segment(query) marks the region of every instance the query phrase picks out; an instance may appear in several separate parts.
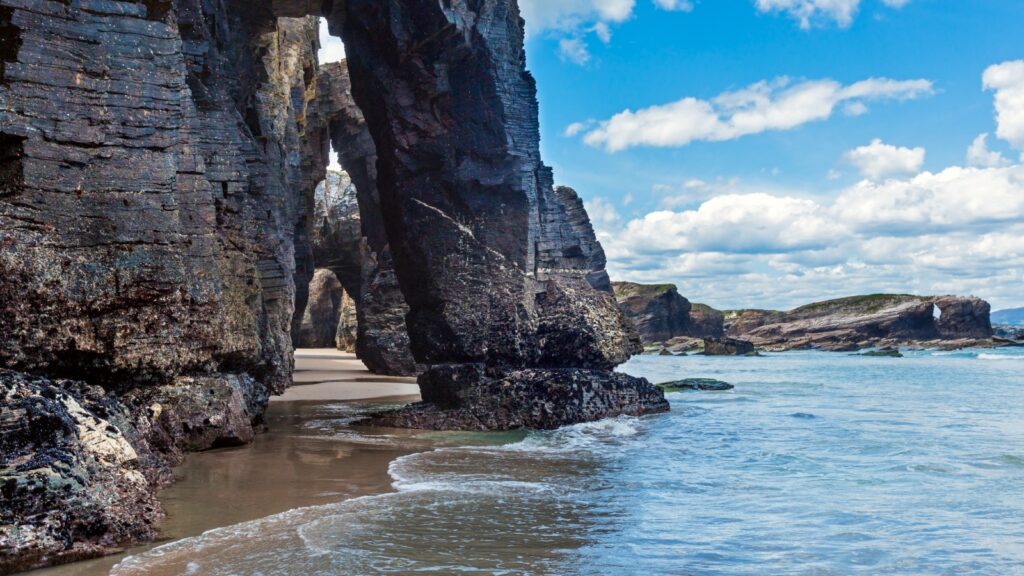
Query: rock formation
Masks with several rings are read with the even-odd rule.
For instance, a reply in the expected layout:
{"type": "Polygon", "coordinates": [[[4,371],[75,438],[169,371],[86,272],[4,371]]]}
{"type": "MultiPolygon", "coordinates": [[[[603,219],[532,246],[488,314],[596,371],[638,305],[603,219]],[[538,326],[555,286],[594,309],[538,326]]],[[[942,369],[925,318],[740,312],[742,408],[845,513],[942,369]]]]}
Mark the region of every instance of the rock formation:
{"type": "Polygon", "coordinates": [[[726,322],[728,335],[751,340],[759,347],[771,350],[811,348],[840,351],[854,351],[870,347],[909,344],[950,348],[992,344],[993,331],[989,318],[990,306],[979,298],[950,296],[934,297],[879,294],[839,299],[806,305],[787,312],[748,310],[728,313],[726,322]]]}
{"type": "Polygon", "coordinates": [[[553,188],[551,171],[540,160],[536,89],[525,65],[522,22],[515,3],[490,0],[475,4],[402,3],[395,0],[355,0],[333,4],[328,18],[333,32],[340,33],[346,44],[353,94],[376,144],[378,196],[398,282],[410,309],[406,319],[415,360],[431,367],[419,378],[426,403],[389,418],[391,424],[457,427],[516,427],[529,420],[520,413],[530,405],[520,399],[552,403],[545,425],[582,421],[598,414],[667,410],[664,398],[645,381],[614,375],[610,370],[640,348],[638,339],[617,311],[612,295],[593,289],[586,242],[573,232],[566,205],[553,188]],[[559,394],[543,383],[545,371],[580,391],[608,389],[606,394],[559,394]],[[482,412],[500,416],[481,419],[482,412]]]}
{"type": "Polygon", "coordinates": [[[731,338],[709,338],[704,340],[704,349],[703,354],[709,356],[739,356],[752,355],[756,354],[754,344],[746,340],[731,338]]]}
{"type": "Polygon", "coordinates": [[[0,573],[11,573],[49,563],[73,561],[105,554],[109,548],[130,542],[146,540],[155,536],[155,522],[163,516],[153,490],[171,479],[170,471],[159,458],[154,457],[133,424],[133,416],[100,388],[75,381],[54,381],[0,369],[0,483],[0,573]]]}
{"type": "Polygon", "coordinates": [[[341,304],[337,328],[335,335],[335,347],[340,350],[347,352],[354,353],[356,350],[358,330],[358,317],[356,303],[347,293],[343,291],[341,304]]]}
{"type": "Polygon", "coordinates": [[[299,347],[310,348],[322,348],[335,347],[339,328],[343,302],[348,296],[332,270],[321,268],[316,270],[313,278],[309,285],[309,297],[298,332],[293,338],[299,347]]]}
{"type": "Polygon", "coordinates": [[[74,1],[0,0],[0,333],[0,366],[4,388],[2,569],[7,570],[89,555],[148,536],[159,511],[151,495],[165,465],[187,451],[249,442],[258,429],[269,396],[292,381],[292,334],[300,325],[314,271],[315,186],[325,178],[329,138],[334,141],[357,188],[365,258],[337,275],[343,285],[358,273],[359,341],[374,329],[363,287],[372,285],[387,323],[403,318],[414,361],[431,367],[420,378],[426,403],[386,416],[387,424],[439,428],[549,427],[601,417],[668,410],[662,392],[643,380],[611,372],[641,346],[607,289],[604,258],[575,193],[553,187],[551,171],[540,160],[536,87],[525,67],[523,27],[515,1],[436,3],[393,0],[221,0],[74,1]],[[352,101],[339,101],[333,68],[320,73],[315,59],[320,11],[344,38],[350,57],[352,101]],[[14,502],[8,497],[43,477],[77,484],[82,497],[57,503],[48,486],[14,502]],[[38,421],[5,420],[14,408],[40,413],[38,421]],[[409,312],[397,314],[399,291],[409,312]]]}
{"type": "Polygon", "coordinates": [[[312,273],[307,222],[314,184],[323,179],[327,148],[326,128],[315,111],[317,21],[309,18],[275,20],[268,5],[233,2],[213,4],[196,0],[91,3],[0,0],[0,147],[0,366],[17,372],[4,372],[3,416],[31,405],[40,410],[38,423],[0,427],[5,459],[3,476],[5,533],[0,538],[0,571],[88,555],[149,536],[160,509],[149,492],[160,460],[174,461],[181,452],[250,441],[270,394],[291,384],[292,362],[290,335],[293,306],[304,297],[292,279],[312,273]],[[10,499],[41,477],[81,495],[59,499],[43,490],[15,502],[10,499]],[[157,459],[127,457],[132,452],[160,454],[157,459]],[[26,433],[37,443],[23,446],[26,433]]]}
{"type": "Polygon", "coordinates": [[[684,297],[679,294],[675,285],[670,284],[648,285],[626,282],[614,282],[612,285],[620,308],[624,315],[636,325],[645,345],[665,344],[675,339],[677,342],[719,337],[724,335],[724,317],[722,313],[702,304],[692,304],[684,297]]]}
{"type": "MultiPolygon", "coordinates": [[[[358,320],[349,325],[357,328],[354,349],[357,355],[372,372],[379,374],[409,376],[421,371],[412,357],[405,320],[408,309],[394,273],[376,199],[375,178],[364,179],[361,187],[369,193],[361,193],[348,173],[331,171],[316,192],[316,204],[312,240],[314,261],[334,271],[345,290],[354,300],[358,320]],[[377,250],[371,246],[371,238],[376,238],[377,250]],[[369,216],[362,218],[365,211],[369,216]]],[[[341,105],[351,101],[351,96],[338,96],[338,83],[347,88],[347,73],[341,62],[324,67],[332,71],[330,93],[335,104],[329,113],[337,126],[340,111],[359,111],[353,104],[341,105]]],[[[360,166],[370,162],[363,158],[356,162],[352,146],[339,155],[347,164],[360,166]]],[[[354,141],[365,147],[364,139],[360,137],[354,141]]],[[[365,124],[352,119],[365,131],[365,124]]],[[[351,127],[344,134],[355,132],[351,127]]]]}
{"type": "Polygon", "coordinates": [[[670,284],[656,285],[644,285],[627,282],[615,282],[613,286],[620,309],[635,325],[645,343],[661,343],[678,336],[689,335],[691,303],[679,294],[675,286],[670,284]]]}

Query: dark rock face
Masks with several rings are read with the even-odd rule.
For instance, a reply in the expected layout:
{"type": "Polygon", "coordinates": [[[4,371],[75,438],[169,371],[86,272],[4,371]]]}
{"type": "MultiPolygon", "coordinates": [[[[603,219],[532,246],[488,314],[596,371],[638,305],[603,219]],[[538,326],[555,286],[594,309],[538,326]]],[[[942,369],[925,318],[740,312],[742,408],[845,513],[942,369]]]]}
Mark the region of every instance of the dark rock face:
{"type": "Polygon", "coordinates": [[[613,284],[618,304],[623,313],[635,324],[642,338],[645,343],[664,342],[678,336],[689,335],[691,304],[687,299],[679,295],[674,285],[644,285],[626,282],[617,282],[613,284]]]}
{"type": "Polygon", "coordinates": [[[11,573],[56,562],[64,562],[103,555],[110,548],[152,538],[155,534],[154,523],[163,516],[154,488],[170,480],[170,470],[150,452],[140,433],[136,430],[130,413],[100,388],[73,381],[55,381],[0,369],[0,485],[0,573],[11,573]]]}
{"type": "Polygon", "coordinates": [[[708,356],[735,356],[752,355],[756,353],[754,344],[748,341],[730,338],[720,338],[718,339],[705,339],[704,344],[704,354],[708,356]]]}
{"type": "MultiPolygon", "coordinates": [[[[458,381],[465,398],[482,399],[483,388],[496,395],[486,401],[514,413],[525,408],[518,396],[491,383],[515,378],[518,370],[528,382],[537,371],[584,370],[596,390],[603,377],[610,388],[624,381],[609,371],[639,349],[639,340],[619,314],[612,295],[593,288],[595,253],[585,248],[564,200],[553,189],[551,172],[540,160],[537,104],[534,80],[525,70],[522,23],[515,4],[490,0],[474,4],[403,3],[396,0],[353,0],[341,6],[336,2],[328,19],[347,45],[353,94],[376,144],[378,195],[397,278],[409,307],[407,322],[413,355],[422,364],[447,366],[448,373],[467,374],[458,381]],[[498,381],[479,370],[460,370],[462,366],[486,365],[503,372],[498,381]]],[[[645,382],[633,379],[634,398],[661,394],[645,382]]],[[[437,409],[449,415],[475,409],[465,402],[437,409]]],[[[595,414],[599,411],[560,407],[561,413],[595,414]]],[[[531,419],[496,419],[495,426],[531,419]]],[[[647,403],[635,406],[638,411],[665,404],[647,403]]],[[[422,376],[421,384],[428,388],[434,376],[422,376]]],[[[564,400],[582,402],[582,398],[566,394],[564,400]]]]}
{"type": "Polygon", "coordinates": [[[0,83],[0,367],[49,376],[51,380],[9,375],[0,419],[21,410],[38,410],[38,417],[0,429],[4,437],[32,436],[4,446],[5,471],[2,526],[19,528],[0,548],[8,565],[44,564],[101,553],[113,546],[149,538],[159,510],[153,499],[149,445],[160,458],[175,461],[181,452],[250,441],[270,393],[290,385],[293,365],[290,335],[294,304],[304,300],[304,284],[313,273],[308,229],[315,183],[322,180],[327,154],[326,125],[315,110],[317,21],[309,18],[275,20],[268,4],[237,1],[57,2],[38,0],[0,0],[0,40],[4,47],[0,83]],[[63,375],[85,381],[102,389],[58,381],[63,375]]]}
{"type": "Polygon", "coordinates": [[[309,286],[309,298],[298,333],[295,338],[298,347],[311,348],[324,348],[335,347],[342,307],[342,302],[346,295],[345,291],[332,270],[322,269],[317,269],[309,286]]]}
{"type": "Polygon", "coordinates": [[[316,20],[284,20],[277,26],[257,8],[222,13],[197,0],[139,3],[91,3],[88,11],[70,3],[2,1],[10,23],[3,34],[18,38],[17,50],[7,56],[1,81],[4,191],[0,203],[0,364],[24,371],[72,375],[119,389],[171,382],[180,375],[246,371],[271,391],[288,386],[292,367],[289,331],[295,294],[293,256],[309,251],[302,243],[303,193],[311,193],[310,166],[323,165],[307,115],[306,90],[315,79],[316,20]]]}
{"type": "Polygon", "coordinates": [[[814,348],[836,351],[850,351],[903,344],[921,344],[951,348],[992,344],[993,331],[989,318],[989,304],[980,299],[951,296],[935,297],[880,294],[847,298],[811,304],[786,312],[750,310],[731,314],[727,321],[729,335],[751,340],[760,347],[775,350],[814,348]]]}
{"type": "Polygon", "coordinates": [[[974,338],[979,339],[992,338],[993,330],[991,322],[991,307],[989,303],[976,297],[966,297],[945,296],[933,299],[933,305],[939,309],[940,315],[936,322],[937,329],[941,338],[948,339],[967,339],[974,338]]]}
{"type": "Polygon", "coordinates": [[[551,429],[568,424],[585,422],[624,414],[637,415],[667,411],[668,405],[661,390],[652,386],[645,380],[599,370],[571,369],[513,369],[488,368],[482,365],[459,364],[433,367],[422,375],[419,380],[424,402],[374,417],[374,423],[383,426],[454,430],[502,430],[523,428],[551,429]]]}
{"type": "Polygon", "coordinates": [[[687,336],[698,338],[716,338],[723,337],[725,333],[724,326],[724,314],[720,311],[703,304],[695,303],[691,305],[689,332],[687,336]]]}
{"type": "MultiPolygon", "coordinates": [[[[376,200],[376,187],[374,179],[364,180],[363,186],[371,191],[368,195],[360,193],[353,179],[345,172],[330,172],[323,186],[317,188],[313,249],[316,261],[336,273],[346,292],[351,294],[356,306],[357,320],[350,324],[358,329],[354,350],[370,371],[378,374],[410,376],[421,371],[412,357],[405,321],[408,308],[397,281],[386,240],[379,243],[379,252],[371,246],[370,239],[385,237],[380,223],[376,230],[371,223],[380,221],[379,204],[376,200]],[[378,210],[376,217],[363,218],[363,212],[371,213],[378,210]]],[[[350,148],[347,154],[339,153],[351,166],[354,153],[350,148]]],[[[341,110],[359,110],[352,105],[341,110]]]]}
{"type": "Polygon", "coordinates": [[[616,282],[612,284],[620,308],[624,315],[635,324],[645,344],[668,343],[674,339],[697,339],[722,337],[724,333],[724,317],[722,313],[702,304],[692,304],[684,297],[679,294],[675,286],[670,284],[656,285],[645,285],[628,282],[616,282]]]}

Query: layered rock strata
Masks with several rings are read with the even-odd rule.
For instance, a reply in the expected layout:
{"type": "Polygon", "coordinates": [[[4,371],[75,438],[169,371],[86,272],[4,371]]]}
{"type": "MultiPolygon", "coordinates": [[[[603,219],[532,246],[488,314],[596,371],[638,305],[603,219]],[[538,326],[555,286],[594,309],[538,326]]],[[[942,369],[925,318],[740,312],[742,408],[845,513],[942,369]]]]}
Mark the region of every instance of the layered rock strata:
{"type": "Polygon", "coordinates": [[[635,324],[646,346],[669,345],[688,349],[698,347],[701,339],[708,338],[718,338],[724,335],[724,317],[722,313],[702,304],[694,304],[679,294],[675,285],[669,284],[648,285],[629,282],[613,282],[612,286],[619,306],[624,315],[635,324]]]}
{"type": "Polygon", "coordinates": [[[303,300],[302,280],[313,273],[308,227],[314,184],[322,179],[327,153],[326,126],[315,109],[317,20],[310,18],[276,20],[269,5],[237,1],[57,2],[41,0],[0,0],[0,147],[0,365],[4,390],[0,432],[4,461],[0,572],[93,555],[152,535],[152,522],[161,514],[152,493],[165,462],[175,462],[183,452],[248,442],[258,429],[269,395],[289,386],[293,369],[290,336],[294,304],[303,300]]]}
{"type": "Polygon", "coordinates": [[[951,296],[931,297],[880,294],[840,299],[806,305],[787,312],[748,310],[729,313],[726,322],[728,335],[750,340],[761,348],[772,350],[814,348],[838,351],[853,351],[867,348],[901,345],[932,346],[946,348],[993,345],[993,331],[989,317],[990,305],[980,298],[951,296]]]}
{"type": "MultiPolygon", "coordinates": [[[[613,296],[593,288],[593,259],[588,257],[588,239],[575,230],[565,202],[554,190],[551,172],[540,160],[537,101],[533,78],[526,72],[522,23],[515,3],[491,0],[474,4],[403,3],[396,0],[355,0],[331,5],[330,28],[345,40],[353,94],[376,145],[378,195],[397,280],[409,306],[407,325],[414,358],[432,369],[420,379],[425,387],[445,373],[465,392],[455,404],[419,406],[393,424],[426,425],[419,415],[441,410],[430,418],[457,427],[463,410],[486,389],[495,395],[488,402],[516,414],[526,408],[517,395],[496,384],[512,378],[544,398],[541,380],[525,374],[572,372],[598,389],[606,385],[622,400],[608,404],[638,413],[668,409],[663,397],[645,381],[614,376],[611,369],[640,349],[638,337],[618,312],[613,296]]],[[[578,414],[608,414],[588,406],[597,396],[584,394],[564,397],[566,404],[553,405],[553,420],[576,421],[578,414]]],[[[495,424],[516,426],[521,419],[506,418],[495,424]]]]}

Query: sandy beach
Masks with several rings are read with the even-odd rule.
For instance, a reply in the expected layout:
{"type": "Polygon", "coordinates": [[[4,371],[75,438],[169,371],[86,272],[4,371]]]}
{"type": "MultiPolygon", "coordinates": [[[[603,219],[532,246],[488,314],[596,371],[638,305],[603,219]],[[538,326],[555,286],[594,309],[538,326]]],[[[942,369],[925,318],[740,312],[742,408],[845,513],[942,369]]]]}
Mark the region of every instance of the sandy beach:
{"type": "Polygon", "coordinates": [[[105,576],[122,558],[168,542],[201,534],[207,530],[260,518],[291,509],[340,501],[360,496],[386,492],[392,489],[387,467],[392,460],[411,451],[395,442],[370,443],[333,435],[332,426],[321,426],[320,422],[336,422],[360,409],[382,404],[398,404],[419,399],[415,379],[383,377],[371,374],[354,355],[326,348],[296,351],[295,385],[284,394],[273,398],[266,415],[267,430],[250,445],[189,455],[175,471],[177,481],[159,494],[167,516],[159,526],[160,536],[158,542],[130,549],[119,555],[31,572],[47,576],[105,576]]]}

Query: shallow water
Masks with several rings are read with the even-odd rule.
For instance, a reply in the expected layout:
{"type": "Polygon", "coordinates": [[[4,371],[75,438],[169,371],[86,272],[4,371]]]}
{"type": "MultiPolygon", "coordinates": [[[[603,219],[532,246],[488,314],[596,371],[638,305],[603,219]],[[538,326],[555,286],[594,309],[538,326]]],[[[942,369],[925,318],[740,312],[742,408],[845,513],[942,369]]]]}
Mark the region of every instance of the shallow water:
{"type": "MultiPolygon", "coordinates": [[[[713,377],[737,384],[733,391],[671,393],[672,413],[648,418],[621,418],[528,435],[452,435],[378,436],[365,441],[393,443],[409,453],[392,460],[389,470],[395,492],[310,506],[178,541],[125,559],[112,572],[120,576],[179,574],[568,574],[817,575],[842,574],[1001,575],[1024,573],[1024,351],[911,352],[903,359],[859,357],[833,353],[797,352],[750,358],[638,356],[622,370],[658,381],[687,377],[713,377]]],[[[320,433],[353,441],[344,417],[316,421],[320,433]]]]}

